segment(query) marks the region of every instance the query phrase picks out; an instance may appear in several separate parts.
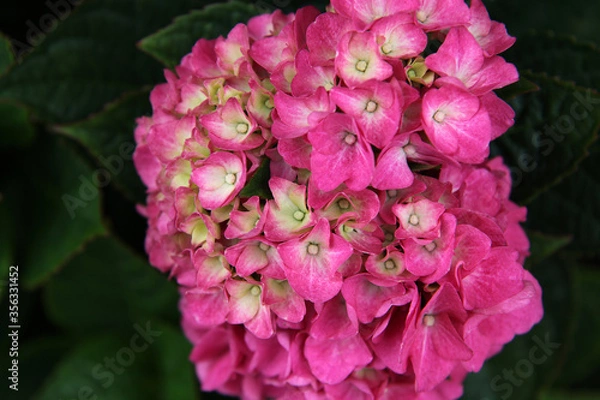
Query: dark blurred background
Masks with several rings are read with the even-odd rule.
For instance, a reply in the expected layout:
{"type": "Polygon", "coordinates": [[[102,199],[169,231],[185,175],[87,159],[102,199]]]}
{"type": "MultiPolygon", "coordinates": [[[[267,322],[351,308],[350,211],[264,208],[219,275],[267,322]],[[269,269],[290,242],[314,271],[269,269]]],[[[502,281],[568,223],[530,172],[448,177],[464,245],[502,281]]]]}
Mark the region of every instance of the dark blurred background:
{"type": "MultiPolygon", "coordinates": [[[[2,289],[0,340],[0,399],[181,399],[216,398],[220,396],[200,393],[188,355],[190,347],[179,329],[176,288],[147,264],[143,248],[146,222],[134,209],[143,200],[143,188],[126,156],[124,168],[99,194],[91,193],[72,220],[64,211],[64,193],[75,195],[102,165],[98,158],[118,154],[123,144],[132,143],[133,117],[149,113],[148,89],[162,80],[162,64],[137,49],[135,43],[172,22],[173,18],[208,2],[189,0],[84,0],[80,10],[53,7],[61,1],[4,1],[0,6],[0,32],[11,39],[20,62],[0,83],[0,270],[5,281],[9,265],[19,265],[19,394],[8,389],[8,292],[2,289]],[[132,338],[147,333],[145,350],[133,351],[132,338]],[[63,15],[68,22],[54,30],[49,13],[63,15]],[[128,46],[112,45],[122,39],[128,46]]],[[[520,118],[518,126],[493,147],[516,170],[515,200],[530,207],[529,229],[535,254],[527,265],[543,286],[546,317],[532,332],[513,341],[479,373],[467,379],[464,399],[600,400],[600,176],[597,109],[563,142],[557,140],[550,154],[540,154],[540,147],[531,146],[532,135],[561,118],[578,94],[597,93],[600,82],[600,1],[586,0],[484,0],[493,19],[506,23],[509,33],[519,38],[516,46],[504,55],[542,90],[517,97],[507,93],[520,118]],[[512,380],[506,373],[526,366],[530,351],[540,340],[558,344],[549,350],[546,360],[512,380]],[[524,168],[519,163],[523,154],[529,154],[539,168],[524,168]]],[[[253,3],[268,11],[282,5],[290,11],[308,2],[267,0],[253,3]]],[[[227,33],[229,26],[215,23],[206,31],[227,33]]],[[[528,92],[526,83],[514,93],[528,92]]]]}

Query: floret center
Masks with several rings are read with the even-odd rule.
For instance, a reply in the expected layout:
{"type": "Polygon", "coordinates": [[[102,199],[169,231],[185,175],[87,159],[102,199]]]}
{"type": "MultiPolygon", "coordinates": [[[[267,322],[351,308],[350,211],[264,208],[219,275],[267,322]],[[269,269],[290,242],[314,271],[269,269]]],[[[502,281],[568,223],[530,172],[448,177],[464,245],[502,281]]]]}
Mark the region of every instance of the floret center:
{"type": "Polygon", "coordinates": [[[315,256],[318,255],[319,251],[320,250],[319,245],[312,243],[307,247],[307,250],[308,254],[315,256]]]}
{"type": "Polygon", "coordinates": [[[445,120],[446,115],[443,111],[437,110],[433,117],[433,118],[436,122],[441,123],[445,120]]]}
{"type": "Polygon", "coordinates": [[[349,208],[350,208],[350,202],[346,199],[342,199],[338,201],[338,205],[340,209],[345,210],[349,208]]]}
{"type": "Polygon", "coordinates": [[[265,252],[271,247],[265,243],[261,242],[259,245],[260,251],[261,249],[264,253],[265,252]]]}
{"type": "Polygon", "coordinates": [[[240,134],[244,134],[248,132],[249,128],[248,124],[244,123],[238,123],[236,127],[236,131],[240,134]]]}
{"type": "Polygon", "coordinates": [[[294,212],[293,217],[296,221],[302,221],[304,218],[306,214],[303,212],[299,210],[298,210],[294,212]]]}
{"type": "Polygon", "coordinates": [[[344,142],[348,145],[353,145],[356,143],[357,139],[356,135],[355,135],[351,133],[347,133],[345,137],[344,138],[344,142]]]}
{"type": "Polygon", "coordinates": [[[234,185],[235,184],[237,179],[236,175],[232,173],[228,173],[225,177],[225,182],[230,185],[234,185]]]}
{"type": "Polygon", "coordinates": [[[419,225],[420,221],[419,217],[415,214],[412,214],[409,218],[409,224],[415,226],[419,225]]]}
{"type": "Polygon", "coordinates": [[[256,296],[260,295],[261,291],[261,288],[258,286],[254,286],[250,289],[250,293],[254,296],[256,296]]]}
{"type": "Polygon", "coordinates": [[[435,323],[435,317],[432,315],[425,315],[423,318],[423,322],[425,326],[430,327],[434,325],[435,323]]]}
{"type": "Polygon", "coordinates": [[[437,244],[434,242],[428,243],[430,244],[425,245],[425,249],[429,252],[433,252],[437,247],[437,244]]]}
{"type": "Polygon", "coordinates": [[[368,67],[368,62],[364,60],[359,60],[355,65],[356,70],[365,73],[368,67]]]}
{"type": "Polygon", "coordinates": [[[384,264],[385,269],[388,270],[392,270],[396,268],[396,265],[394,261],[392,260],[387,260],[384,264]]]}
{"type": "Polygon", "coordinates": [[[374,113],[378,108],[378,103],[372,100],[371,100],[367,103],[366,107],[366,111],[370,113],[374,113]]]}

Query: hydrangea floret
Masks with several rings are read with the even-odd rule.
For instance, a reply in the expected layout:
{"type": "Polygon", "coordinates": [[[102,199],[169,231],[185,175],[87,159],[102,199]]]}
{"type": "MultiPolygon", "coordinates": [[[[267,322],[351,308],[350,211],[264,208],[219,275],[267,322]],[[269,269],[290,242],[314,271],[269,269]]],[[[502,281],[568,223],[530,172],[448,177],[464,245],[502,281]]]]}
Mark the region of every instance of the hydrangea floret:
{"type": "Polygon", "coordinates": [[[333,0],[324,14],[310,6],[288,15],[278,11],[252,18],[247,24],[237,24],[225,38],[199,40],[173,71],[165,71],[166,83],[157,86],[151,94],[152,116],[138,119],[134,162],[148,190],[147,205],[139,208],[149,221],[145,245],[151,264],[179,283],[183,330],[194,346],[190,355],[203,389],[250,399],[457,399],[467,372],[475,372],[517,334],[525,333],[542,318],[541,289],[534,277],[522,267],[530,245],[521,226],[527,211],[510,201],[511,173],[500,158],[489,159],[490,142],[511,128],[515,114],[493,91],[518,81],[517,69],[498,55],[515,43],[502,24],[491,20],[481,1],[445,0],[333,0]],[[251,191],[266,174],[263,192],[251,191]]]}

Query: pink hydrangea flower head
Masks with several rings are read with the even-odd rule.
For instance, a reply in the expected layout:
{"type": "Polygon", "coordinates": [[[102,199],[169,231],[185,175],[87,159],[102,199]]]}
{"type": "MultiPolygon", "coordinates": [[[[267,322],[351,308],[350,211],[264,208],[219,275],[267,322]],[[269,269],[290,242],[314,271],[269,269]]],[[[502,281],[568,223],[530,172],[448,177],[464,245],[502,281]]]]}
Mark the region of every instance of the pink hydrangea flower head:
{"type": "Polygon", "coordinates": [[[199,40],[181,62],[151,94],[152,115],[138,119],[134,162],[148,191],[147,205],[139,208],[149,222],[145,245],[151,264],[174,279],[180,287],[183,330],[194,346],[190,358],[204,389],[248,399],[457,399],[467,372],[475,372],[517,334],[523,334],[542,318],[541,290],[535,278],[522,267],[530,246],[521,226],[527,211],[510,201],[511,173],[499,157],[488,161],[490,141],[502,135],[514,122],[515,112],[493,92],[518,80],[517,69],[499,55],[515,42],[500,23],[491,20],[481,0],[455,0],[334,0],[325,14],[310,6],[288,16],[279,10],[236,25],[226,37],[199,40]]]}

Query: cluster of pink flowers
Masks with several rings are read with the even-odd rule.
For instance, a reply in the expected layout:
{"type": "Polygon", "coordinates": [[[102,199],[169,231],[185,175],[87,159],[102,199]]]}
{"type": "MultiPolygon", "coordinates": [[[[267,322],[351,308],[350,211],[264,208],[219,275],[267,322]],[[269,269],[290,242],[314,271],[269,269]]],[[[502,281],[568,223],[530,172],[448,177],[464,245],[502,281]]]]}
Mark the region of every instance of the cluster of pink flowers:
{"type": "Polygon", "coordinates": [[[195,347],[190,357],[204,388],[249,399],[455,399],[462,394],[462,381],[468,372],[475,371],[517,334],[526,332],[542,318],[541,290],[535,279],[522,266],[530,245],[519,223],[525,220],[526,210],[510,202],[511,174],[500,158],[489,160],[489,143],[513,125],[514,111],[492,91],[517,81],[517,69],[498,55],[514,43],[501,23],[491,21],[480,0],[471,0],[470,8],[461,0],[334,0],[326,14],[308,6],[289,16],[277,11],[235,26],[226,38],[199,40],[175,71],[165,71],[167,82],[152,91],[153,116],[139,118],[134,161],[148,191],[147,206],[141,209],[150,222],[145,245],[152,264],[180,284],[183,328],[195,347]],[[250,179],[266,170],[271,199],[243,193],[250,179]]]}

